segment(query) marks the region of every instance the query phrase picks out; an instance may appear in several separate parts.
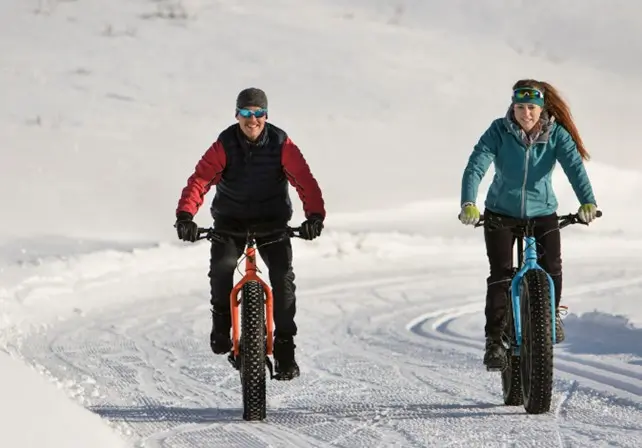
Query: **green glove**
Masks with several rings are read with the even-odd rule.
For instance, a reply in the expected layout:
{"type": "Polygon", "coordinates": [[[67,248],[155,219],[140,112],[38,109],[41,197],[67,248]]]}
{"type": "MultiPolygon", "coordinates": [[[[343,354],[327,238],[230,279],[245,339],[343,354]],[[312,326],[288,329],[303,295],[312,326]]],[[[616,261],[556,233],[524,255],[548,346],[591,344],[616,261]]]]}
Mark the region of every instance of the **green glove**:
{"type": "Polygon", "coordinates": [[[587,224],[596,219],[597,211],[597,206],[594,204],[584,204],[579,207],[578,214],[579,219],[587,224]]]}
{"type": "Polygon", "coordinates": [[[464,203],[462,206],[461,211],[459,215],[459,219],[463,224],[468,225],[474,225],[478,223],[480,219],[480,212],[476,205],[472,203],[464,203]]]}

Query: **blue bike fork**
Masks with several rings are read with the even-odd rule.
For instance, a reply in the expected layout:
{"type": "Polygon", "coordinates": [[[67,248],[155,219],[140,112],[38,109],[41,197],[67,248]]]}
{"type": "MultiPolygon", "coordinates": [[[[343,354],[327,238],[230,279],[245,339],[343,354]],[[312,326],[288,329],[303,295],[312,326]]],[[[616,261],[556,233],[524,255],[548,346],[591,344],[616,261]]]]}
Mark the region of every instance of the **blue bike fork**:
{"type": "MultiPolygon", "coordinates": [[[[537,258],[536,241],[534,237],[524,237],[524,257],[522,265],[511,281],[511,300],[516,343],[515,354],[518,354],[522,343],[521,312],[520,301],[521,303],[520,290],[521,281],[528,270],[535,269],[544,270],[537,262],[537,258]]],[[[556,340],[555,311],[555,288],[551,276],[545,272],[549,284],[552,319],[552,334],[553,344],[556,340]]]]}

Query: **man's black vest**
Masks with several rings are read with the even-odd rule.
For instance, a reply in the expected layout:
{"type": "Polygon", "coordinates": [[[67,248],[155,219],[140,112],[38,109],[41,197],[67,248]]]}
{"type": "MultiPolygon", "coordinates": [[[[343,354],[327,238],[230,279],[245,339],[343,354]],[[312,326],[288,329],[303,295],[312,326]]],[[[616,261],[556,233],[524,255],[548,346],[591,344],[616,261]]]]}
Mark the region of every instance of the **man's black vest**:
{"type": "Polygon", "coordinates": [[[248,223],[280,221],[285,222],[289,221],[292,215],[292,206],[288,189],[288,182],[282,166],[282,148],[287,136],[284,131],[268,122],[257,142],[252,143],[247,140],[237,124],[231,125],[218,136],[226,153],[226,165],[220,181],[216,186],[216,193],[211,206],[211,212],[214,219],[229,219],[248,223]]]}

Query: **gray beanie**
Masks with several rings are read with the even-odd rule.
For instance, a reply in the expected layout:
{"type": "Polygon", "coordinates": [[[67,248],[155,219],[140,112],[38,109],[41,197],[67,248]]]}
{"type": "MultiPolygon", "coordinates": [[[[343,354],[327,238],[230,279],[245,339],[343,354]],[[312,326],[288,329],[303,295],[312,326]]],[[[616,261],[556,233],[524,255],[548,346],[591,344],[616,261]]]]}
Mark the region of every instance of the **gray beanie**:
{"type": "Polygon", "coordinates": [[[243,90],[238,94],[236,104],[236,108],[240,109],[252,106],[257,107],[264,109],[267,109],[268,105],[267,97],[264,91],[260,89],[251,87],[253,88],[247,88],[243,90]]]}

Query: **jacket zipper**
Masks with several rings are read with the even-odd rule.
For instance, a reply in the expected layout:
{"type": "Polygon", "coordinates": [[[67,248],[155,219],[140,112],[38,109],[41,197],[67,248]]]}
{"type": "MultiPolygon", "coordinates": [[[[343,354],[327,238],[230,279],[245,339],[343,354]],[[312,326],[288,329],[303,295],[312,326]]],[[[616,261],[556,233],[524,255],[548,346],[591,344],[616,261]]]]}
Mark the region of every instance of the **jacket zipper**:
{"type": "Polygon", "coordinates": [[[529,151],[534,145],[542,142],[532,142],[529,146],[525,145],[523,141],[519,135],[515,131],[511,129],[510,131],[525,148],[525,164],[524,177],[522,187],[521,214],[523,219],[525,216],[526,189],[527,177],[528,173],[529,151]]]}
{"type": "Polygon", "coordinates": [[[525,166],[523,183],[522,188],[522,195],[521,212],[522,218],[525,218],[525,212],[526,192],[526,187],[528,171],[529,165],[528,167],[529,157],[529,151],[532,146],[533,145],[529,145],[525,151],[525,166]]]}

